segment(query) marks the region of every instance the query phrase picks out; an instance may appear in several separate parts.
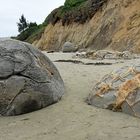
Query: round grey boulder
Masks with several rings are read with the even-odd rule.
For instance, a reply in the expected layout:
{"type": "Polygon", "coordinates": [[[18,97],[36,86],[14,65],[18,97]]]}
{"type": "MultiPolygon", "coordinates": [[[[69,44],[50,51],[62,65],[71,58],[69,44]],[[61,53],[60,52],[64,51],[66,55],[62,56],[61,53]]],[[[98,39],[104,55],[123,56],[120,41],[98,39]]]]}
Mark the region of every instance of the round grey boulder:
{"type": "Polygon", "coordinates": [[[58,71],[52,62],[42,53],[37,49],[32,47],[32,45],[18,41],[10,39],[0,39],[0,114],[5,116],[9,116],[18,115],[31,112],[43,108],[59,101],[64,93],[64,84],[62,79],[58,71]]]}
{"type": "Polygon", "coordinates": [[[66,52],[64,53],[69,52],[76,52],[78,49],[73,43],[69,42],[65,42],[63,46],[62,47],[62,52],[66,52]]]}

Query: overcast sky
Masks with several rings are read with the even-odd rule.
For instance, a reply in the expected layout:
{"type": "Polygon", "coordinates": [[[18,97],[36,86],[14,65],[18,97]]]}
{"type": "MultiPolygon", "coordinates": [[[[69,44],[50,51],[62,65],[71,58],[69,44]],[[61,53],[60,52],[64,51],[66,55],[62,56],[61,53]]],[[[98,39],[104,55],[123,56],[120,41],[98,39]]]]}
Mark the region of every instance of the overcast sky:
{"type": "Polygon", "coordinates": [[[17,23],[21,15],[24,14],[24,15],[28,21],[37,22],[38,24],[43,22],[47,16],[53,9],[58,7],[62,5],[63,5],[65,0],[0,0],[1,4],[0,2],[0,37],[6,37],[13,36],[18,34],[17,27],[17,23]]]}

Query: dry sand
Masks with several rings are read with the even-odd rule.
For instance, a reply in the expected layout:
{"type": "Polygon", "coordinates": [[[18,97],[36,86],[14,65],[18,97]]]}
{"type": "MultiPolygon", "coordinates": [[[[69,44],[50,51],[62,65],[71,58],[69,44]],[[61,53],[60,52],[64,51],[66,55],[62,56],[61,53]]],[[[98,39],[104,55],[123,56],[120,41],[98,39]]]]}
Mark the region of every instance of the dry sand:
{"type": "MultiPolygon", "coordinates": [[[[95,83],[103,76],[113,70],[119,67],[140,61],[140,60],[132,60],[130,61],[118,60],[119,63],[111,65],[90,65],[76,64],[64,62],[55,62],[55,63],[63,78],[65,83],[66,92],[61,101],[58,103],[41,110],[31,113],[19,116],[13,117],[0,117],[0,140],[140,140],[140,119],[121,113],[118,113],[107,110],[100,109],[87,105],[84,101],[90,92],[95,83]]],[[[54,54],[48,54],[49,58],[54,61],[60,59],[71,59],[72,54],[53,53],[54,54]]],[[[87,62],[91,62],[91,60],[82,59],[82,61],[87,62]]],[[[107,62],[117,62],[112,60],[107,60],[107,62]]]]}

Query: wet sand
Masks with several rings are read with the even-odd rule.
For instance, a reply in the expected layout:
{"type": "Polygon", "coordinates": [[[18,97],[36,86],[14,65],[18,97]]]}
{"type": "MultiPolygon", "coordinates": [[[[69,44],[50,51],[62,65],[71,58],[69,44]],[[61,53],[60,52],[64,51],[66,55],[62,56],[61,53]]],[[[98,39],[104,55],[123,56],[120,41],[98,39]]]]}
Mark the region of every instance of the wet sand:
{"type": "MultiPolygon", "coordinates": [[[[65,83],[66,92],[62,99],[59,103],[53,105],[38,111],[23,115],[14,117],[0,117],[0,140],[119,140],[117,139],[124,140],[140,140],[140,119],[125,114],[97,108],[90,106],[85,103],[85,99],[91,91],[94,85],[106,74],[107,74],[113,70],[122,66],[132,63],[132,64],[140,62],[139,58],[136,60],[126,60],[128,61],[120,60],[104,60],[107,62],[114,63],[111,65],[90,65],[76,64],[68,62],[54,62],[58,69],[65,83]]],[[[61,60],[68,60],[72,59],[72,54],[52,53],[47,55],[52,61],[61,60]]],[[[80,61],[87,62],[98,62],[93,60],[80,59],[80,61]]]]}

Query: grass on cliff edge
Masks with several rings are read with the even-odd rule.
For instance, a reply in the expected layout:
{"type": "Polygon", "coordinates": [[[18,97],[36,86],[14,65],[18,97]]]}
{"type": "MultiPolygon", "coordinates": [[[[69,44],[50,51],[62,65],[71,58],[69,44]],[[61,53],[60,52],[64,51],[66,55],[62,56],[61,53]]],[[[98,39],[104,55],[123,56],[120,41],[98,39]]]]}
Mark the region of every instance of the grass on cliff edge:
{"type": "Polygon", "coordinates": [[[83,2],[88,1],[86,0],[66,0],[64,4],[64,8],[67,10],[68,8],[68,10],[73,8],[76,7],[80,6],[83,2]]]}

